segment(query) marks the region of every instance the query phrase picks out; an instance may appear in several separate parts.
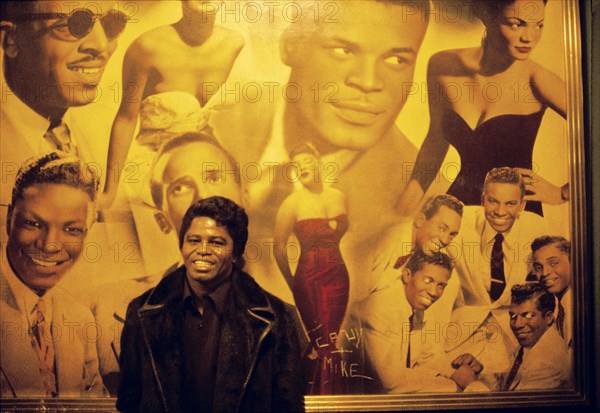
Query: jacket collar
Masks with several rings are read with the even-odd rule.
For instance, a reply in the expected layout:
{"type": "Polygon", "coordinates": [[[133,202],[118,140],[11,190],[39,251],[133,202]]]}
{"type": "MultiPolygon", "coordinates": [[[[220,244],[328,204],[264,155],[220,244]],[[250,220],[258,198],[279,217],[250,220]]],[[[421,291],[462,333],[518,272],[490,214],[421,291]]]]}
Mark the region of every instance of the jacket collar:
{"type": "MultiPolygon", "coordinates": [[[[222,316],[213,411],[239,411],[247,387],[257,362],[263,341],[271,331],[275,319],[273,310],[266,294],[250,276],[242,271],[234,268],[229,301],[222,316]]],[[[144,343],[149,355],[151,366],[165,411],[179,411],[181,407],[181,397],[183,378],[183,351],[180,338],[182,333],[184,319],[183,312],[183,297],[185,274],[185,267],[181,267],[162,280],[149,294],[145,302],[138,311],[144,343]]]]}

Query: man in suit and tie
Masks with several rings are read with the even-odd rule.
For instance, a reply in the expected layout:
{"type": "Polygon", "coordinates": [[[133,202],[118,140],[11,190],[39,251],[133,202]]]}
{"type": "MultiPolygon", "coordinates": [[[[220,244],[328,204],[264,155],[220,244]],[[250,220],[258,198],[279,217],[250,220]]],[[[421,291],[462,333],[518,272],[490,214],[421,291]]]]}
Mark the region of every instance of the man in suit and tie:
{"type": "Polygon", "coordinates": [[[531,246],[533,257],[532,261],[534,271],[541,285],[550,293],[556,297],[557,303],[555,312],[556,326],[560,334],[563,338],[568,349],[572,350],[573,346],[572,313],[572,291],[571,287],[572,279],[570,256],[571,250],[571,242],[560,236],[543,236],[534,240],[531,246]]]}
{"type": "Polygon", "coordinates": [[[126,27],[127,17],[124,13],[104,4],[86,5],[84,9],[75,7],[71,1],[45,1],[3,1],[1,27],[3,56],[2,63],[2,87],[1,126],[3,177],[10,178],[9,188],[17,168],[31,156],[57,149],[76,154],[87,162],[93,161],[97,146],[90,146],[92,139],[77,136],[77,129],[69,113],[68,108],[86,105],[97,100],[98,86],[109,59],[117,46],[117,38],[126,27]]]}
{"type": "Polygon", "coordinates": [[[452,360],[460,354],[471,353],[491,369],[499,372],[510,368],[510,356],[517,344],[509,326],[510,289],[513,285],[525,283],[529,265],[530,243],[537,237],[547,233],[547,226],[543,218],[523,210],[525,206],[525,187],[522,177],[517,170],[507,167],[490,169],[485,179],[482,197],[482,206],[470,206],[464,208],[461,230],[448,251],[456,261],[456,271],[461,287],[455,303],[451,321],[458,334],[446,340],[447,357],[452,360]]]}
{"type": "Polygon", "coordinates": [[[358,365],[361,379],[353,383],[357,387],[364,384],[360,391],[380,393],[435,392],[453,392],[459,389],[451,378],[454,372],[448,362],[448,375],[443,374],[438,363],[438,357],[442,352],[442,327],[438,321],[429,317],[429,310],[443,294],[450,277],[453,266],[450,258],[442,252],[425,253],[417,248],[411,255],[401,272],[401,276],[382,288],[371,292],[367,297],[352,305],[346,324],[341,331],[354,331],[361,332],[361,340],[355,343],[346,342],[342,337],[341,350],[349,365],[358,365]]]}
{"type": "Polygon", "coordinates": [[[0,387],[2,397],[99,397],[104,395],[104,388],[98,370],[98,360],[95,344],[96,332],[91,312],[57,284],[72,267],[85,249],[86,236],[95,219],[99,180],[95,172],[74,156],[60,152],[52,152],[30,160],[18,173],[8,211],[8,240],[0,269],[1,296],[0,303],[0,316],[2,332],[0,347],[0,364],[1,368],[0,387]]]}
{"type": "Polygon", "coordinates": [[[391,227],[380,240],[373,261],[371,275],[376,288],[381,287],[400,276],[401,269],[406,263],[414,250],[419,249],[427,254],[442,250],[449,245],[457,235],[460,229],[464,205],[454,195],[440,194],[431,197],[424,203],[416,217],[410,222],[404,221],[391,227]]]}
{"type": "Polygon", "coordinates": [[[467,391],[472,390],[483,390],[481,383],[487,384],[492,390],[503,391],[514,391],[567,388],[570,384],[570,363],[562,338],[553,326],[555,320],[553,314],[555,306],[554,297],[539,284],[519,284],[511,287],[510,327],[519,345],[512,356],[512,364],[507,373],[499,373],[487,368],[470,354],[461,355],[454,363],[454,367],[461,367],[465,370],[471,370],[471,375],[464,374],[457,383],[467,391]],[[474,380],[479,373],[479,381],[474,380]]]}

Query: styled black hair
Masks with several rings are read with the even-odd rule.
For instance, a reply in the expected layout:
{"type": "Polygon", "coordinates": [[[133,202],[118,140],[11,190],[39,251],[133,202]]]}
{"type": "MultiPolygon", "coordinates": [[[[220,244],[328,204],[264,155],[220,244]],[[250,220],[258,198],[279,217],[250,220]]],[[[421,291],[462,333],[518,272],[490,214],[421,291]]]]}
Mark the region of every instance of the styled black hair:
{"type": "Polygon", "coordinates": [[[447,194],[442,194],[430,197],[423,205],[420,210],[424,215],[427,220],[431,219],[439,210],[441,206],[445,206],[454,211],[460,216],[462,217],[464,204],[454,196],[447,194]]]}
{"type": "Polygon", "coordinates": [[[454,266],[452,260],[449,256],[444,253],[438,251],[433,253],[429,255],[424,253],[421,249],[417,248],[413,252],[408,260],[406,264],[406,268],[410,270],[413,274],[414,273],[422,269],[425,264],[431,264],[443,267],[444,268],[451,272],[454,266]]]}
{"type": "Polygon", "coordinates": [[[52,152],[30,158],[20,169],[17,174],[15,183],[12,192],[11,204],[14,206],[16,202],[22,199],[24,191],[31,186],[37,184],[62,184],[83,190],[89,196],[91,201],[95,203],[97,199],[100,179],[95,170],[84,163],[81,159],[74,155],[59,151],[52,152]]]}
{"type": "Polygon", "coordinates": [[[510,167],[500,167],[491,169],[486,175],[484,182],[483,189],[484,195],[489,184],[498,183],[513,184],[518,186],[520,190],[522,200],[525,195],[526,190],[524,181],[521,174],[515,169],[510,167]]]}
{"type": "Polygon", "coordinates": [[[542,285],[533,283],[529,283],[525,284],[514,285],[511,289],[511,304],[521,304],[532,299],[536,304],[537,310],[544,314],[549,311],[554,313],[555,305],[555,300],[553,294],[547,292],[542,285]]]}
{"type": "Polygon", "coordinates": [[[531,245],[532,255],[535,255],[536,252],[543,247],[550,245],[556,244],[557,248],[570,258],[571,248],[571,242],[565,238],[561,236],[551,236],[547,235],[536,238],[531,245]]]}

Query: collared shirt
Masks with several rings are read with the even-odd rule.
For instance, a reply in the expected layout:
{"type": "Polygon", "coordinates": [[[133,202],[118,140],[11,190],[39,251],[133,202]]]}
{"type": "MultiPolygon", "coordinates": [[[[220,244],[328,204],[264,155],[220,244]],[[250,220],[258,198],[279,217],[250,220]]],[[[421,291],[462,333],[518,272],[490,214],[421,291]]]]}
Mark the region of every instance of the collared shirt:
{"type": "MultiPolygon", "coordinates": [[[[482,255],[490,264],[482,274],[484,284],[488,292],[491,288],[491,260],[493,246],[495,242],[495,238],[498,232],[493,229],[487,220],[483,224],[483,229],[481,235],[480,251],[482,255]]],[[[519,217],[517,217],[512,227],[507,231],[502,233],[503,237],[502,246],[504,261],[504,268],[505,274],[510,274],[513,263],[519,258],[515,254],[519,253],[518,249],[519,247],[518,241],[511,231],[514,226],[518,225],[519,217]]]]}
{"type": "Polygon", "coordinates": [[[184,396],[184,411],[212,411],[213,397],[220,337],[222,315],[226,307],[231,287],[231,277],[229,277],[212,292],[201,297],[197,297],[192,290],[186,277],[184,284],[184,319],[183,350],[185,363],[184,396]]]}
{"type": "MultiPolygon", "coordinates": [[[[492,303],[489,296],[491,281],[491,255],[495,237],[497,233],[487,221],[483,206],[466,206],[464,210],[460,232],[447,249],[456,264],[456,272],[459,276],[464,304],[468,306],[488,307],[492,309],[503,308],[507,310],[510,305],[510,290],[514,284],[525,283],[528,271],[531,251],[531,242],[536,238],[551,232],[546,221],[541,217],[533,213],[526,211],[521,212],[511,227],[510,231],[503,233],[504,272],[506,281],[506,287],[500,298],[492,303]]],[[[506,333],[511,333],[509,328],[506,333]]]]}
{"type": "Polygon", "coordinates": [[[6,255],[2,258],[1,269],[1,273],[5,278],[12,292],[21,313],[21,326],[28,332],[35,318],[35,308],[41,297],[46,303],[45,321],[46,325],[50,326],[53,319],[53,303],[54,293],[53,288],[49,289],[41,296],[38,295],[20,280],[14,271],[8,260],[8,255],[5,250],[6,255]]]}
{"type": "MultiPolygon", "coordinates": [[[[33,154],[48,152],[58,148],[43,137],[51,125],[50,120],[39,114],[19,98],[15,92],[11,89],[4,76],[3,69],[0,76],[1,88],[1,106],[3,125],[5,121],[13,128],[18,128],[18,138],[23,140],[26,145],[32,150],[33,154]]],[[[62,120],[66,125],[70,127],[72,120],[68,109],[63,116],[62,120]]],[[[2,141],[17,139],[11,136],[4,136],[3,132],[2,141]]],[[[76,146],[75,138],[71,136],[72,139],[76,146]]],[[[2,127],[4,133],[5,126],[2,127]]]]}

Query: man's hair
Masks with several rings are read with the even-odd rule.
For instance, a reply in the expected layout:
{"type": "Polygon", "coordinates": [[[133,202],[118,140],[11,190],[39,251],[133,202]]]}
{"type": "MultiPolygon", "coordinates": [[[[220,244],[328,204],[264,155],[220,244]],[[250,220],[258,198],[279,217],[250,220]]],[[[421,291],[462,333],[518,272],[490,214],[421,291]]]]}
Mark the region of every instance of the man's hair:
{"type": "Polygon", "coordinates": [[[25,13],[31,13],[36,11],[37,1],[39,0],[25,0],[23,1],[4,1],[0,2],[0,19],[3,20],[13,21],[19,19],[17,18],[25,13]]]}
{"type": "MultiPolygon", "coordinates": [[[[307,34],[316,34],[316,25],[312,25],[317,21],[321,21],[321,19],[315,19],[314,9],[315,5],[314,2],[308,2],[300,1],[297,4],[306,9],[301,11],[298,19],[294,19],[286,31],[288,35],[302,41],[307,34]]],[[[413,14],[413,10],[421,13],[423,20],[428,24],[431,11],[431,4],[430,0],[361,0],[361,3],[381,3],[392,6],[402,6],[408,9],[403,15],[407,17],[413,14]]],[[[399,24],[406,23],[404,20],[397,23],[399,24]]],[[[319,4],[315,7],[321,7],[319,4]]],[[[322,20],[328,21],[326,18],[322,20]]]]}
{"type": "Polygon", "coordinates": [[[168,163],[168,157],[163,162],[162,158],[170,152],[178,148],[189,144],[198,143],[207,143],[213,145],[222,152],[233,170],[236,183],[241,186],[241,174],[239,164],[231,154],[220,143],[210,130],[206,129],[196,132],[188,132],[175,136],[164,143],[159,149],[155,157],[150,174],[151,178],[150,185],[151,196],[155,206],[162,210],[163,198],[163,177],[164,171],[168,163]]]}
{"type": "Polygon", "coordinates": [[[520,190],[521,196],[521,200],[525,194],[525,184],[523,179],[520,173],[516,169],[509,167],[500,167],[491,169],[487,174],[484,181],[483,190],[484,195],[487,190],[488,185],[497,183],[506,184],[513,184],[518,186],[520,190]]]}
{"type": "Polygon", "coordinates": [[[511,289],[511,303],[514,305],[518,305],[530,300],[535,302],[537,310],[544,314],[548,311],[553,312],[555,308],[555,300],[553,295],[545,290],[545,289],[542,285],[534,283],[529,283],[525,284],[520,284],[514,285],[511,289]]]}
{"type": "Polygon", "coordinates": [[[316,148],[311,144],[309,143],[304,143],[299,145],[290,151],[289,156],[290,160],[291,159],[300,154],[306,153],[314,156],[318,159],[320,159],[320,155],[316,148]]]}
{"type": "Polygon", "coordinates": [[[556,248],[563,252],[570,260],[571,246],[571,242],[565,238],[561,236],[551,236],[547,235],[536,238],[531,244],[532,256],[540,249],[546,246],[555,244],[556,248]]]}
{"type": "MultiPolygon", "coordinates": [[[[501,14],[506,7],[512,5],[517,0],[471,0],[470,5],[473,16],[479,18],[482,22],[486,23],[492,19],[494,19],[501,15],[501,14]]],[[[543,0],[545,6],[548,0],[543,0]]]]}
{"type": "Polygon", "coordinates": [[[74,155],[68,154],[64,152],[54,151],[43,155],[30,158],[21,168],[17,174],[16,180],[12,192],[11,204],[14,206],[18,200],[23,199],[24,191],[33,185],[38,184],[61,184],[82,190],[89,196],[91,201],[95,204],[97,200],[100,179],[95,170],[87,165],[80,159],[74,155]]]}
{"type": "Polygon", "coordinates": [[[445,206],[450,209],[454,211],[462,217],[463,213],[463,203],[455,197],[451,195],[447,194],[442,194],[430,197],[423,205],[420,210],[428,221],[430,219],[440,210],[441,206],[445,206]]]}
{"type": "Polygon", "coordinates": [[[207,217],[213,219],[220,226],[226,229],[233,242],[233,254],[237,259],[236,265],[241,269],[244,263],[242,258],[248,237],[248,217],[244,209],[225,197],[215,196],[199,200],[190,206],[183,218],[179,234],[180,248],[183,246],[185,235],[189,229],[194,218],[199,217],[207,217]]]}
{"type": "Polygon", "coordinates": [[[410,270],[413,274],[421,270],[425,264],[431,264],[443,267],[444,268],[451,272],[454,266],[452,260],[449,256],[444,253],[438,251],[433,253],[429,255],[425,254],[421,249],[417,248],[412,253],[406,264],[406,268],[410,270]]]}

